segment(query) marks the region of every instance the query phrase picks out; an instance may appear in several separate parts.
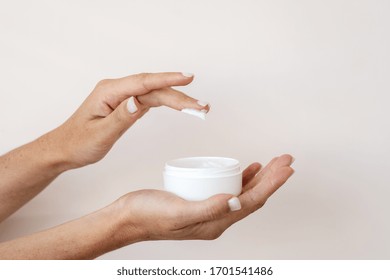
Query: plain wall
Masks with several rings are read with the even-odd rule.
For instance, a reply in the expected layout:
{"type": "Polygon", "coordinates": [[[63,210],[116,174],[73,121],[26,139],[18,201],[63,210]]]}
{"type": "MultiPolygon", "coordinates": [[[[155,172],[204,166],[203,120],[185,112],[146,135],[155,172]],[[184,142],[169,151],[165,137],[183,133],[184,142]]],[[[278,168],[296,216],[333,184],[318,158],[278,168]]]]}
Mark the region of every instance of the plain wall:
{"type": "Polygon", "coordinates": [[[180,71],[196,73],[194,83],[182,90],[193,97],[211,102],[213,108],[205,121],[165,108],[154,109],[125,134],[104,159],[97,164],[63,174],[42,193],[0,226],[0,239],[5,240],[39,231],[81,216],[107,205],[125,193],[144,188],[161,188],[163,164],[168,160],[179,157],[209,155],[235,157],[245,166],[254,161],[266,163],[275,155],[290,153],[295,156],[295,175],[267,203],[264,208],[228,229],[222,237],[214,241],[163,241],[138,243],[105,255],[101,259],[379,259],[390,257],[389,151],[390,33],[390,1],[346,0],[314,1],[310,0],[226,1],[47,1],[0,1],[0,153],[4,153],[35,138],[61,124],[82,102],[100,79],[119,77],[141,72],[180,71]]]}

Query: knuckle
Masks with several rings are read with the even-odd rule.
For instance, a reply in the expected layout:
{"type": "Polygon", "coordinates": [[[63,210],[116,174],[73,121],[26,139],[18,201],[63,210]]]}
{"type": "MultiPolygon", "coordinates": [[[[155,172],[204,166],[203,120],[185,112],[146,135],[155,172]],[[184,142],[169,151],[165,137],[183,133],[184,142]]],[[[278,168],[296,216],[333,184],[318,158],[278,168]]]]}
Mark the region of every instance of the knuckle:
{"type": "Polygon", "coordinates": [[[148,81],[150,74],[151,73],[143,72],[141,73],[139,73],[135,75],[140,84],[145,91],[149,91],[151,89],[149,89],[147,81],[148,81]]]}
{"type": "Polygon", "coordinates": [[[258,200],[256,198],[256,194],[254,189],[252,189],[252,190],[248,192],[249,202],[250,200],[250,205],[256,205],[258,204],[258,200]]]}
{"type": "Polygon", "coordinates": [[[97,83],[95,87],[95,91],[102,92],[103,92],[109,88],[112,87],[113,83],[114,80],[112,79],[103,79],[101,80],[97,83]]]}
{"type": "Polygon", "coordinates": [[[262,195],[257,192],[253,189],[252,190],[252,191],[248,193],[251,207],[252,212],[256,211],[258,209],[262,208],[264,205],[267,199],[262,195]]]}
{"type": "Polygon", "coordinates": [[[151,73],[146,72],[142,72],[134,75],[136,76],[140,79],[144,79],[151,73]]]}

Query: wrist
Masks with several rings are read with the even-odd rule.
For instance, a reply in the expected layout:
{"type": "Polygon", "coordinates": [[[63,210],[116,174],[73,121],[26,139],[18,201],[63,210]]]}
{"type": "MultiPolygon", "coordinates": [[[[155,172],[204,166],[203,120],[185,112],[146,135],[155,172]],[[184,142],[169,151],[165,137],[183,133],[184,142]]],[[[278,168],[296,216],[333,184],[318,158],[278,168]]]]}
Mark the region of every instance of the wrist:
{"type": "Polygon", "coordinates": [[[122,218],[124,212],[117,212],[120,210],[115,203],[106,207],[73,222],[72,228],[76,230],[71,236],[75,239],[72,243],[74,247],[72,255],[64,257],[66,258],[85,259],[92,259],[100,256],[106,253],[137,242],[143,241],[138,230],[132,227],[129,227],[129,223],[122,218]]]}
{"type": "Polygon", "coordinates": [[[72,161],[70,157],[67,154],[67,149],[65,146],[66,136],[59,133],[58,128],[49,132],[35,140],[34,143],[38,148],[37,148],[40,152],[39,154],[41,159],[44,163],[47,168],[47,170],[51,170],[58,175],[68,170],[73,169],[77,167],[72,161]]]}
{"type": "Polygon", "coordinates": [[[116,201],[108,206],[100,210],[100,215],[106,219],[108,227],[111,230],[108,234],[111,241],[112,250],[113,250],[135,243],[147,240],[147,234],[144,232],[142,227],[134,222],[135,219],[132,218],[133,213],[129,212],[127,207],[123,205],[126,201],[121,198],[116,201]]]}

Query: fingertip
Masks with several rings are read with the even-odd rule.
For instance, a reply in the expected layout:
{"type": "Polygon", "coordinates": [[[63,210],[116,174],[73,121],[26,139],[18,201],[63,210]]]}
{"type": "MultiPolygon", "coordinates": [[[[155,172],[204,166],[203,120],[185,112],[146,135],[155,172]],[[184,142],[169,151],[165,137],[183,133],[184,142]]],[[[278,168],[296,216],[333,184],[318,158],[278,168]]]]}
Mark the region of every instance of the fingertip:
{"type": "Polygon", "coordinates": [[[260,170],[262,166],[261,163],[257,162],[255,162],[253,163],[249,166],[255,170],[260,170]]]}
{"type": "Polygon", "coordinates": [[[289,154],[283,154],[278,157],[280,158],[287,158],[291,160],[293,157],[289,154]]]}
{"type": "Polygon", "coordinates": [[[184,86],[189,84],[194,80],[195,76],[193,73],[187,72],[181,72],[180,74],[179,72],[180,80],[181,80],[180,85],[184,86]]]}
{"type": "Polygon", "coordinates": [[[181,110],[182,113],[183,111],[183,113],[197,117],[203,120],[207,119],[206,118],[206,114],[208,113],[202,110],[200,110],[189,108],[185,108],[181,110]]]}
{"type": "Polygon", "coordinates": [[[243,174],[243,178],[246,179],[244,178],[248,176],[252,177],[253,176],[261,170],[261,164],[257,162],[254,162],[244,169],[243,174]]]}
{"type": "Polygon", "coordinates": [[[254,176],[258,173],[259,173],[262,168],[262,165],[260,163],[256,162],[251,164],[250,164],[247,169],[248,170],[246,174],[252,174],[252,176],[254,176]]]}
{"type": "Polygon", "coordinates": [[[286,159],[289,159],[290,163],[290,166],[295,160],[295,158],[290,154],[285,154],[281,156],[288,158],[286,159]]]}
{"type": "Polygon", "coordinates": [[[206,119],[206,115],[207,115],[210,109],[210,104],[208,103],[210,102],[197,100],[182,93],[182,99],[181,106],[184,107],[181,111],[188,114],[196,116],[204,120],[206,119]]]}
{"type": "Polygon", "coordinates": [[[194,74],[189,72],[181,72],[182,76],[184,76],[186,78],[194,78],[194,74]]]}
{"type": "Polygon", "coordinates": [[[275,164],[276,167],[289,166],[293,163],[294,159],[290,154],[284,154],[280,156],[279,156],[275,164]]]}

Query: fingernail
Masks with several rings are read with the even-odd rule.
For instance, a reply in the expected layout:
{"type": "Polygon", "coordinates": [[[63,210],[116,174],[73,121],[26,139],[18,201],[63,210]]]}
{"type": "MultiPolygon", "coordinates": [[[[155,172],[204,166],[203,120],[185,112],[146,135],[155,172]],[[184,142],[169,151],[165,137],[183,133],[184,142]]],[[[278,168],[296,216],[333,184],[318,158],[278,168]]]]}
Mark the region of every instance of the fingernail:
{"type": "Polygon", "coordinates": [[[192,77],[195,75],[193,73],[183,72],[182,71],[182,75],[185,77],[192,77]]]}
{"type": "Polygon", "coordinates": [[[295,159],[293,156],[290,164],[291,165],[294,163],[295,159]]]}
{"type": "Polygon", "coordinates": [[[186,109],[182,109],[181,112],[191,115],[201,118],[203,120],[207,119],[206,118],[206,112],[203,112],[195,109],[189,108],[184,108],[186,109]]]}
{"type": "Polygon", "coordinates": [[[241,209],[241,205],[240,200],[236,197],[232,197],[232,198],[228,200],[228,204],[231,211],[237,211],[241,209]]]}
{"type": "Polygon", "coordinates": [[[128,111],[132,114],[138,111],[138,109],[135,103],[134,97],[132,97],[134,96],[130,97],[127,103],[127,107],[128,111]]]}
{"type": "Polygon", "coordinates": [[[202,101],[198,100],[197,102],[200,106],[205,107],[210,104],[208,103],[210,102],[202,101]]]}

